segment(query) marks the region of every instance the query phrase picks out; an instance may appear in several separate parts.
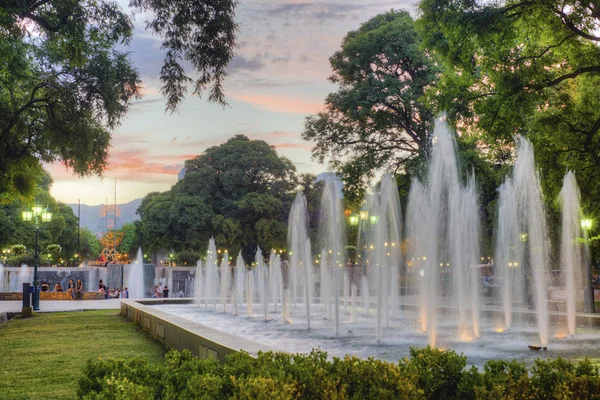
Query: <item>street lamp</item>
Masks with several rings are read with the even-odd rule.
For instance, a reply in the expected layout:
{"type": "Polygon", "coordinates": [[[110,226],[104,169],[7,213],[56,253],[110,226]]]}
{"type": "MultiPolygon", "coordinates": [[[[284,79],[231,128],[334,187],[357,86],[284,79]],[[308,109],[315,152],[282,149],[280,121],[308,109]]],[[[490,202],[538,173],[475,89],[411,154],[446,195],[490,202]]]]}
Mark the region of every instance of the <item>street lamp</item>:
{"type": "Polygon", "coordinates": [[[358,224],[359,220],[358,216],[356,215],[351,215],[349,218],[349,223],[354,226],[358,224]]]}
{"type": "Polygon", "coordinates": [[[593,222],[591,219],[582,219],[581,222],[581,226],[583,230],[587,232],[588,231],[592,228],[593,222]]]}
{"type": "Polygon", "coordinates": [[[589,313],[595,313],[594,289],[592,285],[591,272],[591,264],[588,257],[588,232],[592,227],[593,223],[593,219],[581,219],[581,225],[584,235],[585,244],[584,253],[584,264],[587,268],[586,279],[586,287],[584,293],[584,312],[589,313]]]}
{"type": "Polygon", "coordinates": [[[25,222],[34,222],[34,227],[36,242],[34,254],[34,279],[33,286],[34,288],[32,305],[34,311],[39,311],[40,294],[40,289],[38,279],[38,268],[40,251],[39,246],[39,232],[41,227],[41,223],[47,223],[51,222],[52,216],[51,212],[39,205],[34,205],[31,210],[26,210],[22,212],[22,217],[25,222]]]}
{"type": "Polygon", "coordinates": [[[368,215],[369,215],[368,211],[360,211],[360,219],[362,220],[366,220],[368,219],[368,215]]]}
{"type": "Polygon", "coordinates": [[[374,215],[372,215],[371,214],[370,219],[371,224],[377,224],[378,220],[378,216],[374,215]]]}

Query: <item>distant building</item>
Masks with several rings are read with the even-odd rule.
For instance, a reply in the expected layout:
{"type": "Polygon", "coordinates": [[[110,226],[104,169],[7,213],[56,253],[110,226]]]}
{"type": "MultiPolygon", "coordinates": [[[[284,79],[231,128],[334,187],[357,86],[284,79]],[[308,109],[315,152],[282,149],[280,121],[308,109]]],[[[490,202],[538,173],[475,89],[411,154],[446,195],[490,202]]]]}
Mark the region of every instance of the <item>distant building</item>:
{"type": "Polygon", "coordinates": [[[186,172],[185,166],[184,168],[182,168],[178,174],[178,181],[180,181],[184,179],[186,172]]]}

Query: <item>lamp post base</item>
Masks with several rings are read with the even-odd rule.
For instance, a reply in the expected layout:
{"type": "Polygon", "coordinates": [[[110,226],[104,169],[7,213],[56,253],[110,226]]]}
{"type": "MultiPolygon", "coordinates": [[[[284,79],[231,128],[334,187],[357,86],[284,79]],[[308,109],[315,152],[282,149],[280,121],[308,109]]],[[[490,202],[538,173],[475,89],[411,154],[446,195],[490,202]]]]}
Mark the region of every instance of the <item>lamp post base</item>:
{"type": "Polygon", "coordinates": [[[33,313],[33,311],[32,307],[22,307],[22,312],[21,314],[22,318],[27,318],[32,317],[33,313]]]}

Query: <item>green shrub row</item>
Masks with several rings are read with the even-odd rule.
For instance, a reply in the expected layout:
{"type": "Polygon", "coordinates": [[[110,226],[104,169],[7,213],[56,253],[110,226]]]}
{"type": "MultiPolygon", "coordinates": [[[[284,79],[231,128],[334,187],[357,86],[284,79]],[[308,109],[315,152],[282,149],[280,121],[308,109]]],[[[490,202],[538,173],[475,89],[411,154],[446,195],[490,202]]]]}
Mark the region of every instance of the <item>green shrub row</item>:
{"type": "Polygon", "coordinates": [[[467,368],[466,357],[453,352],[427,348],[411,348],[409,357],[396,364],[371,358],[366,360],[348,356],[343,359],[328,360],[326,352],[315,350],[308,354],[293,354],[276,352],[260,353],[256,359],[243,352],[228,356],[226,363],[222,366],[217,361],[196,358],[188,351],[179,352],[171,350],[167,353],[164,364],[157,365],[140,358],[128,361],[111,359],[89,360],[79,384],[78,396],[84,399],[144,400],[149,399],[298,399],[517,399],[600,399],[600,378],[598,369],[587,359],[574,364],[562,359],[536,361],[529,371],[524,364],[514,361],[493,360],[486,363],[482,372],[473,367],[467,368]]]}

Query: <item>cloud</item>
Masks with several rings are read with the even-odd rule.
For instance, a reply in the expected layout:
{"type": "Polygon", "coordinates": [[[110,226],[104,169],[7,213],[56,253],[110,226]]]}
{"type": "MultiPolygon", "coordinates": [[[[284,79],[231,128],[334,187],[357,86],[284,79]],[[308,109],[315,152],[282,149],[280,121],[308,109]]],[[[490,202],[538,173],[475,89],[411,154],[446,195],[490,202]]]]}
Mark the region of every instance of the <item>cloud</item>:
{"type": "Polygon", "coordinates": [[[275,130],[270,132],[258,133],[251,133],[247,134],[251,139],[260,140],[269,140],[285,138],[290,138],[292,137],[299,138],[299,134],[295,132],[289,131],[285,131],[275,130]]]}
{"type": "MultiPolygon", "coordinates": [[[[138,149],[136,150],[111,150],[108,165],[105,172],[105,175],[116,178],[120,180],[136,182],[162,182],[171,181],[183,167],[184,161],[195,157],[195,154],[190,154],[152,155],[146,150],[138,149]]],[[[73,180],[75,177],[71,171],[66,169],[61,163],[46,164],[46,168],[55,180],[73,180]]]]}
{"type": "Polygon", "coordinates": [[[231,97],[250,104],[258,108],[269,111],[280,113],[303,114],[314,114],[323,110],[324,106],[321,102],[317,102],[295,98],[285,97],[286,96],[264,95],[240,94],[233,94],[231,97]]]}
{"type": "Polygon", "coordinates": [[[230,73],[243,70],[250,71],[257,71],[262,69],[266,66],[263,60],[269,55],[267,53],[263,54],[259,53],[251,58],[247,58],[241,55],[235,55],[230,63],[227,68],[230,73]]]}
{"type": "Polygon", "coordinates": [[[278,144],[274,144],[275,147],[279,149],[291,149],[304,150],[308,150],[308,151],[312,150],[312,146],[310,144],[306,143],[282,143],[278,144]]]}
{"type": "Polygon", "coordinates": [[[304,20],[310,22],[315,21],[321,23],[328,20],[332,20],[339,21],[345,19],[357,19],[365,11],[373,8],[390,7],[398,7],[398,2],[371,2],[363,1],[359,3],[351,3],[347,2],[341,3],[327,2],[299,2],[275,5],[267,12],[270,16],[283,18],[289,20],[304,20]]]}

